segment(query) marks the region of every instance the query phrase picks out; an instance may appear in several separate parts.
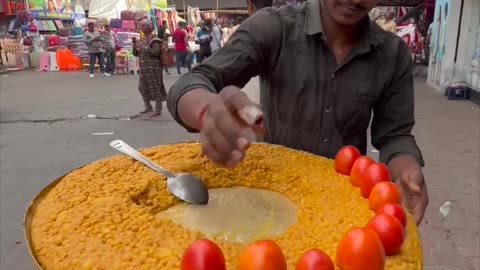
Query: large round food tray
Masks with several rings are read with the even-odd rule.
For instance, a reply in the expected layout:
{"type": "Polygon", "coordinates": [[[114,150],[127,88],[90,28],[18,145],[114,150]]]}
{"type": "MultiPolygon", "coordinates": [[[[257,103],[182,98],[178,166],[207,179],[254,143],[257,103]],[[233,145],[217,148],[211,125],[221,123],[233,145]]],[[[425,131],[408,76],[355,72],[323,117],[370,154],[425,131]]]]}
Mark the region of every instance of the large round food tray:
{"type": "MultiPolygon", "coordinates": [[[[31,236],[31,225],[33,217],[33,214],[40,201],[61,181],[62,181],[65,176],[74,171],[73,169],[72,171],[58,178],[54,181],[41,190],[33,199],[30,203],[25,214],[24,219],[23,227],[24,231],[24,236],[26,240],[28,250],[33,260],[34,264],[38,269],[43,270],[34,253],[32,249],[31,236]]],[[[80,167],[75,170],[82,168],[80,167]]]]}
{"type": "MultiPolygon", "coordinates": [[[[32,242],[32,222],[34,218],[34,214],[41,203],[58,184],[68,175],[73,172],[81,169],[87,166],[83,166],[60,177],[48,185],[37,194],[30,203],[24,218],[24,233],[28,249],[36,267],[43,270],[44,269],[41,265],[36,253],[35,254],[32,242]]],[[[421,245],[416,226],[413,223],[413,217],[409,213],[410,231],[414,233],[415,241],[414,246],[411,246],[420,257],[414,258],[410,258],[412,259],[411,263],[412,269],[419,270],[423,269],[422,264],[421,249],[421,245]]],[[[273,146],[272,149],[268,149],[268,151],[274,151],[268,154],[272,155],[273,159],[282,158],[274,155],[279,154],[286,148],[277,146],[273,146]]],[[[302,155],[302,157],[307,159],[302,161],[309,163],[313,159],[317,159],[317,157],[309,154],[305,156],[304,152],[292,150],[296,152],[289,153],[295,155],[302,155]]],[[[255,153],[250,153],[258,156],[264,146],[255,146],[251,148],[257,148],[255,153]]],[[[332,170],[330,174],[334,173],[333,168],[333,163],[328,160],[328,166],[332,166],[332,170]]],[[[365,207],[365,209],[368,209],[368,201],[366,204],[362,203],[365,207]]],[[[165,147],[170,147],[173,145],[165,145],[165,147]]],[[[160,146],[158,147],[154,147],[159,149],[164,146],[160,146]]],[[[194,143],[192,142],[188,142],[183,144],[194,143]]],[[[396,268],[400,270],[404,268],[396,268]]],[[[257,145],[264,145],[263,143],[257,145]]],[[[247,163],[252,161],[246,161],[247,163]]],[[[346,179],[348,183],[348,179],[346,179]]]]}

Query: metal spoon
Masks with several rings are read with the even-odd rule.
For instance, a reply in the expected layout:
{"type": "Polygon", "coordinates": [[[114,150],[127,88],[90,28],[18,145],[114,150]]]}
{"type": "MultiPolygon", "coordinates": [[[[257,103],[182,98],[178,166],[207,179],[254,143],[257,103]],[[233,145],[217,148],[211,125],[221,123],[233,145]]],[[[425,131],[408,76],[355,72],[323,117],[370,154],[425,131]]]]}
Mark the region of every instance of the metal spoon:
{"type": "Polygon", "coordinates": [[[209,194],[205,183],[195,176],[190,174],[174,174],[166,170],[143,155],[121,140],[115,140],[110,143],[111,147],[125,154],[142,163],[157,172],[167,177],[167,186],[170,193],[182,200],[191,204],[207,204],[209,199],[209,194]]]}

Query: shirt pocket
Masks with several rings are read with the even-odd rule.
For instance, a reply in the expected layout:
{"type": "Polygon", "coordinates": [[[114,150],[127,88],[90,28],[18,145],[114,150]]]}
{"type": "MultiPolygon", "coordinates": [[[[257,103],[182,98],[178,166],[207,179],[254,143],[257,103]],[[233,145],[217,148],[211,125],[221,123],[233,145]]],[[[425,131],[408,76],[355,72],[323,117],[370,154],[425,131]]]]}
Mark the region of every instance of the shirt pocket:
{"type": "Polygon", "coordinates": [[[375,95],[363,93],[359,90],[357,94],[340,100],[336,103],[335,118],[337,129],[340,130],[342,135],[348,136],[364,134],[368,128],[372,115],[372,109],[381,97],[375,95]]]}

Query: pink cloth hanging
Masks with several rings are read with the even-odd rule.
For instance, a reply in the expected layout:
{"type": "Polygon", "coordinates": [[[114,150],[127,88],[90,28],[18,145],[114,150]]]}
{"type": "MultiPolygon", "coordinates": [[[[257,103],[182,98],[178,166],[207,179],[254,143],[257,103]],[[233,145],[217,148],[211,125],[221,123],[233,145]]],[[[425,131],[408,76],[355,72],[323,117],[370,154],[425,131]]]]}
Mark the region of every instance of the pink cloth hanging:
{"type": "Polygon", "coordinates": [[[174,29],[175,30],[177,29],[178,25],[177,17],[178,15],[177,11],[174,8],[172,12],[172,17],[174,29]]]}
{"type": "Polygon", "coordinates": [[[157,18],[157,22],[158,26],[162,26],[163,24],[163,15],[161,11],[162,10],[155,10],[155,13],[157,18]]]}

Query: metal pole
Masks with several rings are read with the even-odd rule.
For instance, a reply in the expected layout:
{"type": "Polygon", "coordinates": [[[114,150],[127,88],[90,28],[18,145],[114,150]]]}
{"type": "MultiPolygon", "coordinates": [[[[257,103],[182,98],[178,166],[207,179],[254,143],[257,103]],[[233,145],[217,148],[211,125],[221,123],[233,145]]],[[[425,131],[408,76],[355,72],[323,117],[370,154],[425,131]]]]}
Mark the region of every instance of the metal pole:
{"type": "Polygon", "coordinates": [[[186,7],[185,0],[183,0],[183,10],[184,14],[182,15],[184,15],[184,19],[188,21],[187,18],[186,7]]]}
{"type": "Polygon", "coordinates": [[[218,19],[218,15],[219,5],[219,0],[217,0],[216,3],[216,12],[217,10],[216,15],[216,19],[218,19]]]}

